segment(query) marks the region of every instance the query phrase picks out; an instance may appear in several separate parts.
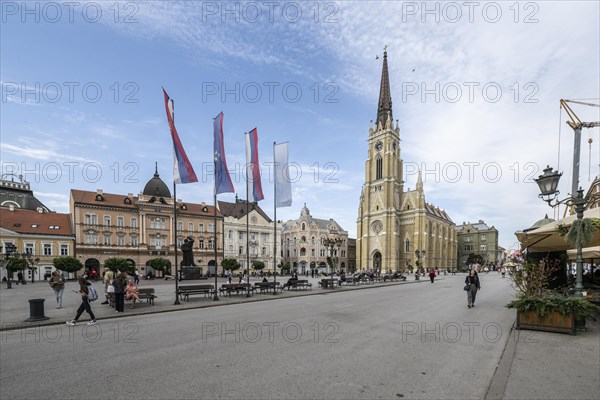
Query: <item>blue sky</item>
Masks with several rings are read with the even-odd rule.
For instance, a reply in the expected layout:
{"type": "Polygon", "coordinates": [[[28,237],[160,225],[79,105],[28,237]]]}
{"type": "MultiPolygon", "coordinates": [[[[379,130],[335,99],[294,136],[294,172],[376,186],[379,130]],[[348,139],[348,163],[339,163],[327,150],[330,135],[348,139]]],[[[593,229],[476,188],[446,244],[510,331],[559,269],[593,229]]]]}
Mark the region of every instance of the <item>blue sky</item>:
{"type": "MultiPolygon", "coordinates": [[[[212,202],[212,119],[223,110],[226,155],[237,192],[244,199],[246,186],[240,174],[244,160],[244,132],[258,127],[261,162],[272,162],[272,143],[289,141],[293,170],[300,173],[293,185],[293,207],[278,209],[278,219],[296,218],[305,202],[315,217],[335,219],[355,238],[359,196],[364,177],[369,121],[376,116],[383,46],[387,44],[394,115],[401,128],[401,155],[405,163],[405,189],[414,188],[418,168],[423,169],[427,201],[447,211],[456,224],[482,219],[500,230],[500,245],[516,249],[514,231],[525,228],[553,210],[537,198],[538,188],[532,180],[548,164],[565,172],[559,188],[565,196],[571,187],[572,133],[558,107],[561,98],[598,102],[600,95],[599,2],[479,2],[470,9],[462,3],[428,2],[425,10],[422,2],[154,2],[80,2],[75,5],[53,2],[3,2],[0,45],[1,116],[0,120],[2,173],[23,174],[43,202],[56,211],[67,212],[70,188],[138,194],[153,173],[156,160],[163,180],[171,182],[172,152],[161,87],[175,100],[175,125],[201,183],[178,186],[178,197],[191,202],[212,202]]],[[[583,130],[581,183],[585,188],[599,171],[600,129],[583,130]],[[593,139],[590,153],[587,138],[593,139]]],[[[272,186],[266,164],[263,169],[264,210],[273,215],[272,186]]],[[[576,104],[572,107],[583,121],[600,121],[599,109],[576,104]]],[[[228,193],[218,199],[233,200],[228,193]]]]}

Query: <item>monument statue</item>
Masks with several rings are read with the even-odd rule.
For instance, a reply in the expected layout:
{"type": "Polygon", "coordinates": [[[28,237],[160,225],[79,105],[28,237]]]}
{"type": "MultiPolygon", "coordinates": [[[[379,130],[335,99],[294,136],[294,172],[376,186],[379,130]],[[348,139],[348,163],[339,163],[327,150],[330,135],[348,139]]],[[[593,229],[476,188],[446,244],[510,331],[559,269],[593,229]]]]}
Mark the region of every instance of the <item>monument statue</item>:
{"type": "Polygon", "coordinates": [[[181,265],[184,266],[196,266],[194,262],[193,249],[193,245],[194,241],[193,237],[189,236],[184,240],[184,242],[180,247],[183,254],[183,259],[181,265]]]}

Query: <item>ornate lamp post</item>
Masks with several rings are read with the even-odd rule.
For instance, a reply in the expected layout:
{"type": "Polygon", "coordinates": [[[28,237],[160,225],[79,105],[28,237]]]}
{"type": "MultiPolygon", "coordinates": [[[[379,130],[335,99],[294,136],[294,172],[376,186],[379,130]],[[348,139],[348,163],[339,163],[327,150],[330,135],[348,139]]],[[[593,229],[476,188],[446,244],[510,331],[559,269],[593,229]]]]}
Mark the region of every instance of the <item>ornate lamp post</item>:
{"type": "MultiPolygon", "coordinates": [[[[339,249],[343,242],[343,239],[338,236],[326,238],[323,243],[329,250],[330,257],[331,261],[331,267],[332,267],[330,272],[331,276],[331,288],[334,288],[333,280],[333,276],[335,272],[335,268],[333,258],[333,252],[334,248],[339,249]]],[[[337,231],[334,230],[330,231],[331,235],[337,235],[337,231]]]]}
{"type": "MultiPolygon", "coordinates": [[[[566,204],[570,206],[574,206],[577,220],[581,221],[583,218],[583,213],[587,204],[590,199],[585,199],[583,195],[583,189],[579,188],[576,192],[575,197],[571,196],[559,201],[555,198],[560,193],[557,189],[560,178],[563,174],[553,170],[550,166],[544,169],[544,174],[540,176],[535,180],[539,187],[541,192],[539,196],[552,207],[562,204],[566,204]]],[[[582,297],[583,285],[583,268],[582,245],[579,240],[576,247],[576,273],[575,296],[582,297]]],[[[577,170],[574,174],[574,182],[577,186],[578,178],[578,166],[577,170]]]]}

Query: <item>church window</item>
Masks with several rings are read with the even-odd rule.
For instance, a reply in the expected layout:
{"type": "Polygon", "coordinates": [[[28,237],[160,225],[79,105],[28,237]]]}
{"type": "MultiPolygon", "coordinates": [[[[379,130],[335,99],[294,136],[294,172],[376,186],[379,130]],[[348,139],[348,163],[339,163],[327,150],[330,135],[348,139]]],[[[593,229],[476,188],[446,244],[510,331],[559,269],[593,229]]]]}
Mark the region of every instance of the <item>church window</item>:
{"type": "Polygon", "coordinates": [[[410,241],[411,240],[407,239],[405,241],[405,252],[408,253],[410,252],[410,241]]]}
{"type": "Polygon", "coordinates": [[[382,179],[382,167],[383,161],[381,157],[377,157],[376,162],[376,178],[377,180],[382,179]]]}

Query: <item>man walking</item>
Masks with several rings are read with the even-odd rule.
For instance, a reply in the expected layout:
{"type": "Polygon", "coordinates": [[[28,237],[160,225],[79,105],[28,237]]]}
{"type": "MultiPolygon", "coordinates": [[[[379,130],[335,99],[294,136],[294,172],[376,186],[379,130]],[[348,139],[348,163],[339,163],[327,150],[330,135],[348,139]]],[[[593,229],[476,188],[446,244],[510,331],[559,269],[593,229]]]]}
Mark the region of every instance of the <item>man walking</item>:
{"type": "Polygon", "coordinates": [[[108,295],[108,286],[112,283],[114,275],[112,271],[109,268],[105,267],[104,270],[104,287],[105,301],[100,304],[109,304],[108,295]]]}

